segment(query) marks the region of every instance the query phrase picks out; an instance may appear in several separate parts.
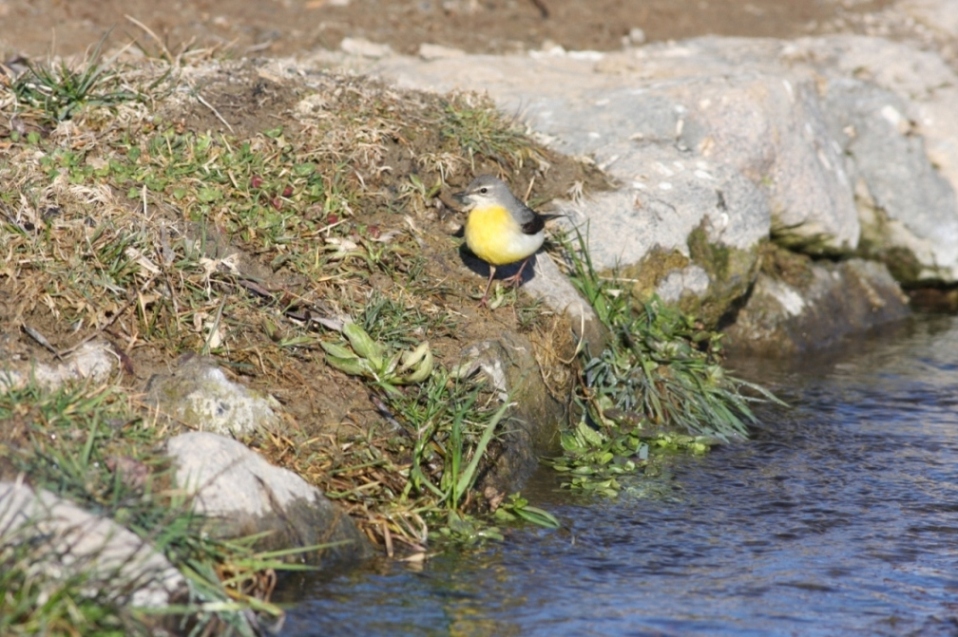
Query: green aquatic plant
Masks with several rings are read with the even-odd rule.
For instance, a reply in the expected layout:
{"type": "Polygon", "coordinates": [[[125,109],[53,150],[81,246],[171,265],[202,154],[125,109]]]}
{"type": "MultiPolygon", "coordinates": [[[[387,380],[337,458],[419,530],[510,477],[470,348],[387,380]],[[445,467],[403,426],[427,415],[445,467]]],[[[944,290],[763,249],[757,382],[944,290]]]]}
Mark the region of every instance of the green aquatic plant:
{"type": "Polygon", "coordinates": [[[745,438],[755,417],[750,405],[756,402],[781,402],[767,389],[729,374],[722,365],[722,335],[706,328],[700,321],[662,302],[657,296],[641,302],[616,285],[615,279],[602,279],[596,272],[581,235],[576,233],[576,242],[565,240],[564,244],[573,284],[590,302],[610,336],[607,346],[597,353],[582,349],[578,358],[580,384],[575,398],[583,414],[581,422],[561,435],[563,455],[550,461],[555,469],[569,476],[566,487],[612,495],[620,490],[617,476],[637,472],[654,450],[678,450],[701,454],[712,444],[745,438]]]}
{"type": "Polygon", "coordinates": [[[497,519],[513,523],[522,521],[527,522],[546,528],[559,528],[560,524],[556,517],[547,511],[529,504],[528,500],[519,493],[514,493],[507,498],[500,505],[495,514],[497,519]]]}
{"type": "MultiPolygon", "coordinates": [[[[383,392],[379,408],[395,426],[412,439],[405,485],[395,503],[397,515],[405,503],[414,505],[416,515],[427,521],[434,537],[463,544],[471,544],[484,539],[501,539],[501,535],[486,517],[476,515],[475,487],[481,475],[494,464],[494,442],[512,405],[508,400],[503,403],[491,397],[480,382],[460,378],[435,362],[428,343],[424,342],[411,349],[393,351],[390,344],[375,340],[359,323],[347,320],[341,329],[349,344],[322,343],[328,364],[343,372],[362,378],[374,389],[383,392]]],[[[559,524],[546,512],[531,507],[517,495],[504,504],[505,510],[497,517],[518,522],[523,521],[553,528],[559,524]]],[[[374,321],[365,316],[372,330],[384,335],[390,331],[382,329],[385,318],[376,311],[374,321]]]]}

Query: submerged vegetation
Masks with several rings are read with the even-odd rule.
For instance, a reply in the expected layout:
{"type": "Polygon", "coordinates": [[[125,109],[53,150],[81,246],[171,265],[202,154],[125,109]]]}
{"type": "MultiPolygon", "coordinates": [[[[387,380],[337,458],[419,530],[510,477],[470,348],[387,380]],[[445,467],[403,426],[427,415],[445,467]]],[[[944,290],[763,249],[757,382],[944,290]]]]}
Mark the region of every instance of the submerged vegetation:
{"type": "MultiPolygon", "coordinates": [[[[2,317],[59,359],[92,338],[107,338],[116,350],[123,374],[106,384],[43,388],[36,384],[0,392],[0,419],[13,424],[0,433],[0,476],[28,475],[32,483],[109,517],[151,543],[189,580],[191,596],[171,612],[180,630],[194,634],[254,631],[252,615],[267,623],[282,614],[269,600],[276,569],[292,568],[287,555],[257,553],[254,538],[229,542],[209,539],[187,500],[173,488],[161,442],[182,429],[162,422],[132,396],[153,375],[187,352],[207,355],[254,387],[276,395],[284,407],[284,426],[243,439],[275,464],[293,470],[342,505],[368,537],[390,554],[420,554],[440,540],[466,545],[503,535],[505,526],[524,522],[555,528],[559,521],[518,494],[502,493],[490,481],[514,431],[512,394],[462,363],[462,345],[510,330],[546,340],[545,311],[522,295],[497,293],[495,321],[478,318],[470,290],[483,280],[449,266],[457,247],[441,197],[445,184],[466,182],[476,172],[502,171],[537,187],[545,198],[566,191],[569,182],[600,181],[591,168],[540,148],[481,97],[400,92],[365,80],[327,74],[289,85],[245,65],[209,64],[197,53],[192,67],[142,59],[136,67],[104,67],[97,54],[84,65],[31,65],[25,73],[0,85],[0,225],[2,317]]],[[[571,276],[613,337],[603,352],[579,351],[574,396],[583,418],[561,436],[564,455],[551,461],[572,488],[614,495],[620,474],[636,472],[658,449],[702,452],[715,441],[744,436],[753,400],[772,397],[722,371],[719,337],[655,300],[639,304],[596,275],[587,254],[567,245],[571,276]]],[[[43,547],[23,544],[0,529],[0,633],[21,635],[69,624],[79,633],[130,634],[144,632],[150,618],[126,614],[123,600],[101,592],[100,582],[80,575],[51,588],[31,566],[43,547]]],[[[21,343],[4,357],[36,358],[36,351],[21,343]]]]}

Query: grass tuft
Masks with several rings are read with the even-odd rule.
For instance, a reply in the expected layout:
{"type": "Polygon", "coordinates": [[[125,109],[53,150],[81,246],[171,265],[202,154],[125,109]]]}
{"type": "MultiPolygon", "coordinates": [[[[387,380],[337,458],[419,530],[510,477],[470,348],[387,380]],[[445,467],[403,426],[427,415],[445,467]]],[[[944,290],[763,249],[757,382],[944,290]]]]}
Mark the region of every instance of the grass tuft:
{"type": "MultiPolygon", "coordinates": [[[[74,386],[51,391],[30,385],[0,395],[0,420],[13,424],[4,446],[16,471],[30,476],[34,484],[128,528],[149,543],[186,577],[190,588],[184,605],[148,611],[202,633],[207,627],[228,626],[241,635],[255,635],[260,621],[270,623],[283,616],[281,609],[267,601],[274,585],[276,571],[302,568],[270,553],[258,553],[251,548],[253,537],[231,541],[214,540],[203,531],[204,519],[192,511],[192,503],[171,487],[166,458],[156,450],[169,433],[139,416],[143,412],[116,388],[74,386]]],[[[0,617],[10,617],[10,632],[24,631],[39,622],[75,621],[93,631],[79,633],[148,634],[146,611],[125,609],[126,601],[104,582],[98,584],[95,569],[58,582],[30,565],[50,556],[42,541],[18,548],[0,540],[0,559],[7,566],[4,577],[21,585],[0,598],[0,617]],[[35,602],[34,615],[26,609],[35,602]]]]}
{"type": "Polygon", "coordinates": [[[0,529],[0,634],[15,637],[31,635],[99,635],[121,637],[127,635],[149,635],[152,631],[148,623],[127,609],[127,599],[112,584],[110,574],[98,574],[95,569],[82,570],[77,564],[66,577],[53,577],[47,576],[37,564],[58,564],[64,557],[56,554],[36,540],[34,531],[29,524],[14,529],[0,529]]]}
{"type": "Polygon", "coordinates": [[[142,98],[140,94],[123,86],[119,75],[102,64],[101,49],[108,34],[100,40],[91,56],[74,68],[62,61],[57,64],[45,64],[29,63],[26,71],[13,82],[13,92],[23,104],[40,109],[45,115],[45,121],[55,124],[71,119],[78,110],[86,106],[110,106],[142,98]]]}
{"type": "Polygon", "coordinates": [[[574,241],[564,240],[565,253],[573,283],[591,304],[610,335],[609,344],[598,354],[583,348],[578,359],[580,384],[576,399],[582,410],[583,420],[562,435],[563,456],[549,461],[556,469],[571,476],[565,486],[614,496],[621,487],[617,477],[638,471],[649,459],[651,450],[703,452],[712,444],[745,438],[755,418],[750,406],[757,402],[780,402],[771,392],[760,386],[732,376],[722,366],[721,335],[706,328],[703,323],[663,303],[656,297],[640,303],[612,281],[598,276],[579,233],[574,241]]]}

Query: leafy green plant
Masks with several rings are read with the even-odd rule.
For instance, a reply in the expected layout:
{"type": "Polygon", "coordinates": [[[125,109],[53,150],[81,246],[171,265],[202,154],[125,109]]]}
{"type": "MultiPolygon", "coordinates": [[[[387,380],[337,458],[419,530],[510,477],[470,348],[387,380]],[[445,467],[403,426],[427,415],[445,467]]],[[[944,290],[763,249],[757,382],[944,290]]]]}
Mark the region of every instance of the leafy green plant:
{"type": "MultiPolygon", "coordinates": [[[[346,321],[341,329],[349,344],[322,343],[329,365],[347,373],[362,377],[384,393],[390,412],[389,417],[413,438],[408,475],[401,497],[418,502],[417,511],[427,519],[437,523],[434,536],[465,543],[500,537],[494,527],[467,512],[471,494],[480,475],[490,464],[489,449],[512,403],[482,402],[483,388],[479,384],[455,378],[445,369],[436,365],[427,342],[413,349],[390,352],[385,344],[377,342],[356,322],[346,321]]],[[[545,526],[554,526],[558,523],[545,512],[526,506],[525,501],[512,500],[503,513],[513,511],[510,519],[522,520],[545,526]]],[[[367,317],[381,328],[380,322],[367,317]]],[[[373,317],[381,317],[374,310],[373,317]]]]}
{"type": "Polygon", "coordinates": [[[393,396],[399,392],[396,386],[419,383],[427,379],[434,369],[434,359],[428,342],[423,342],[414,349],[388,353],[385,346],[373,340],[363,328],[353,321],[346,321],[341,331],[348,341],[348,345],[325,342],[321,344],[326,353],[326,360],[333,367],[348,374],[365,377],[373,381],[375,385],[393,396]]]}
{"type": "MultiPolygon", "coordinates": [[[[409,396],[395,403],[403,417],[422,424],[417,430],[406,491],[407,496],[429,494],[433,497],[429,516],[442,521],[434,534],[443,539],[468,544],[487,539],[501,539],[499,532],[487,519],[478,519],[467,512],[475,506],[470,504],[478,478],[491,465],[490,447],[513,403],[507,402],[495,408],[478,404],[483,391],[480,386],[455,381],[445,370],[438,370],[415,396],[409,396]]],[[[548,512],[531,506],[517,493],[494,510],[496,519],[534,524],[548,528],[558,528],[559,522],[548,512]]]]}
{"type": "Polygon", "coordinates": [[[767,389],[728,374],[721,364],[721,336],[704,328],[697,320],[670,307],[655,297],[642,304],[597,274],[579,233],[576,242],[564,242],[574,285],[589,301],[610,334],[609,344],[597,355],[583,349],[579,355],[580,388],[576,398],[584,417],[573,429],[562,434],[563,455],[550,461],[555,469],[570,476],[565,486],[614,496],[620,489],[617,476],[634,473],[648,460],[650,451],[657,449],[683,449],[697,454],[705,451],[712,443],[744,438],[755,419],[750,404],[765,401],[780,402],[767,389]]]}
{"type": "Polygon", "coordinates": [[[620,316],[612,325],[612,341],[599,355],[587,359],[582,367],[585,383],[594,398],[593,402],[599,409],[596,413],[601,420],[606,409],[615,408],[647,421],[654,426],[666,426],[695,435],[710,436],[725,441],[746,436],[754,416],[749,405],[759,397],[771,400],[771,395],[759,386],[728,375],[720,363],[720,336],[703,329],[693,318],[683,315],[654,298],[631,313],[620,316]]]}
{"type": "Polygon", "coordinates": [[[426,488],[439,497],[438,504],[457,511],[476,481],[481,462],[498,425],[512,404],[505,403],[491,415],[475,423],[467,417],[481,415],[481,411],[472,412],[479,394],[476,388],[464,395],[464,400],[453,402],[453,410],[429,408],[440,417],[433,419],[431,425],[422,430],[416,444],[410,475],[410,487],[420,490],[426,488]],[[424,469],[435,452],[441,457],[443,469],[437,484],[424,469]],[[474,444],[468,444],[466,438],[474,438],[474,444]],[[470,432],[466,430],[469,424],[475,425],[470,432]]]}
{"type": "Polygon", "coordinates": [[[528,522],[546,528],[559,528],[560,522],[550,513],[540,508],[530,505],[528,500],[518,493],[511,495],[501,503],[495,514],[496,518],[508,522],[528,522]]]}
{"type": "Polygon", "coordinates": [[[72,68],[62,61],[58,64],[30,64],[27,71],[15,80],[12,87],[17,98],[25,103],[43,110],[51,121],[58,122],[70,119],[78,109],[85,105],[104,106],[139,99],[139,95],[132,91],[120,88],[115,80],[117,75],[101,64],[100,54],[103,43],[102,38],[92,55],[77,68],[72,68]],[[113,82],[109,89],[105,87],[113,82]]]}

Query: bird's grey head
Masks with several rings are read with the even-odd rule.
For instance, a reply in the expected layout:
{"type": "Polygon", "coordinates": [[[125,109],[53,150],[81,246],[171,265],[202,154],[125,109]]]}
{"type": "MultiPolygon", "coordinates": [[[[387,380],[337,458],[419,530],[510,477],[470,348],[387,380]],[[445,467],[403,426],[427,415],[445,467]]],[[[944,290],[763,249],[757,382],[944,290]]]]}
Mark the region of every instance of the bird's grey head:
{"type": "Polygon", "coordinates": [[[468,210],[481,206],[498,204],[509,207],[515,199],[508,187],[503,181],[492,175],[481,175],[474,179],[464,191],[457,194],[456,198],[464,204],[468,210]]]}

